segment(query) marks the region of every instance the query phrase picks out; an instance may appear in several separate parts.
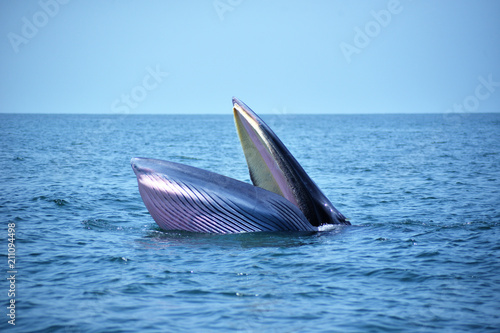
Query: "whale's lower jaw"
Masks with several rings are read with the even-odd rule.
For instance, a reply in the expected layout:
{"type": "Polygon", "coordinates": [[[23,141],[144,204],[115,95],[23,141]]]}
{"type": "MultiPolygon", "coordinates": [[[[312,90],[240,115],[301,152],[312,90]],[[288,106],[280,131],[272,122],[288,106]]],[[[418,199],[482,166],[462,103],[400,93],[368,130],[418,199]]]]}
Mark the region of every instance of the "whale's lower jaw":
{"type": "Polygon", "coordinates": [[[261,188],[204,170],[176,163],[150,159],[134,158],[131,163],[137,177],[140,193],[147,209],[157,224],[164,230],[180,230],[210,233],[231,233],[273,231],[318,231],[317,227],[312,226],[297,207],[281,196],[261,188]]]}

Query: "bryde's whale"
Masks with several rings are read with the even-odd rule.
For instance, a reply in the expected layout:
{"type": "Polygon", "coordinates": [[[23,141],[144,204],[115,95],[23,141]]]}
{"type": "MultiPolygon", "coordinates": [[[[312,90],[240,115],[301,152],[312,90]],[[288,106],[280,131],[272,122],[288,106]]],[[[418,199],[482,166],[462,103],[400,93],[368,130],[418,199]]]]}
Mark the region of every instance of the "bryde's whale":
{"type": "Polygon", "coordinates": [[[181,230],[211,233],[229,233],[271,231],[318,231],[328,225],[349,225],[349,221],[334,207],[270,128],[248,106],[233,97],[233,110],[235,123],[247,163],[253,185],[211,172],[190,166],[161,160],[144,158],[133,158],[130,163],[137,177],[140,194],[149,212],[158,225],[165,230],[181,230]]]}

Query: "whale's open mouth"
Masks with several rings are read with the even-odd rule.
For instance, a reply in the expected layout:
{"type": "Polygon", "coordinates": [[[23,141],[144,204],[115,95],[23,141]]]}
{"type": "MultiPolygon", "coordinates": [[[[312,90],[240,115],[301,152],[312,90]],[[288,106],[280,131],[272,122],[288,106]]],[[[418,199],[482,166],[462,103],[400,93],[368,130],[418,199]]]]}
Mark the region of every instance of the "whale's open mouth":
{"type": "Polygon", "coordinates": [[[325,224],[350,224],[344,217],[331,203],[312,180],[277,136],[261,118],[242,102],[233,97],[233,109],[236,126],[249,169],[251,179],[254,185],[268,190],[284,197],[299,208],[313,226],[319,226],[325,224]]]}
{"type": "Polygon", "coordinates": [[[273,144],[268,140],[272,138],[261,124],[260,119],[254,117],[254,113],[249,111],[244,104],[235,99],[233,110],[237,130],[247,163],[251,179],[254,185],[268,190],[284,197],[298,207],[299,206],[293,193],[293,189],[288,181],[284,172],[278,164],[277,155],[273,144]]]}

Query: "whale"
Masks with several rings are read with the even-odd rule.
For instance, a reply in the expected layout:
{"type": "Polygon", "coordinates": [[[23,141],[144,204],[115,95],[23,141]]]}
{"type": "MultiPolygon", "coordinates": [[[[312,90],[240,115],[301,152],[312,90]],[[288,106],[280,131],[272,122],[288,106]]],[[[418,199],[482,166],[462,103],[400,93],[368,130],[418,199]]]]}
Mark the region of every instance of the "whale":
{"type": "Polygon", "coordinates": [[[236,128],[247,164],[252,184],[192,166],[164,160],[138,157],[132,158],[131,165],[136,176],[140,195],[150,215],[162,230],[170,230],[225,234],[231,233],[285,231],[318,231],[327,230],[331,227],[351,224],[346,217],[336,209],[272,130],[257,114],[241,101],[233,97],[233,113],[236,128]]]}

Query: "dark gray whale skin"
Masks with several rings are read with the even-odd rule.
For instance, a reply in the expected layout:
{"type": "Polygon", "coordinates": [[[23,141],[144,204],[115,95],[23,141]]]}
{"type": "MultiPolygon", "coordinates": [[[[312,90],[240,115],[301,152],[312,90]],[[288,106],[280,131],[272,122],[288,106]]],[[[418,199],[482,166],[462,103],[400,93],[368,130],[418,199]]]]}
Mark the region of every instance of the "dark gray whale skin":
{"type": "Polygon", "coordinates": [[[233,97],[233,108],[236,124],[249,169],[253,185],[211,172],[190,166],[161,160],[144,158],[132,158],[131,164],[137,178],[140,193],[147,209],[157,224],[164,230],[181,230],[210,233],[233,233],[267,231],[319,231],[326,225],[349,225],[349,221],[334,207],[270,128],[249,107],[233,97]]]}

